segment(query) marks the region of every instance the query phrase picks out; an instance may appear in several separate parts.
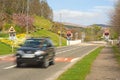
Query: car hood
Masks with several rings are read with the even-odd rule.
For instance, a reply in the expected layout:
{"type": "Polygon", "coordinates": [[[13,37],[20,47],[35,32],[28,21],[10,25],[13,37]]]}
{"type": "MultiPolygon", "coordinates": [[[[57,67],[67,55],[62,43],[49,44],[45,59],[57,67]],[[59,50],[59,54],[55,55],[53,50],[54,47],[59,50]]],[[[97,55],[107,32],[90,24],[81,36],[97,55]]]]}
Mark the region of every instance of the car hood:
{"type": "Polygon", "coordinates": [[[22,47],[17,50],[28,51],[33,51],[40,50],[44,50],[44,48],[39,48],[27,47],[22,47]]]}

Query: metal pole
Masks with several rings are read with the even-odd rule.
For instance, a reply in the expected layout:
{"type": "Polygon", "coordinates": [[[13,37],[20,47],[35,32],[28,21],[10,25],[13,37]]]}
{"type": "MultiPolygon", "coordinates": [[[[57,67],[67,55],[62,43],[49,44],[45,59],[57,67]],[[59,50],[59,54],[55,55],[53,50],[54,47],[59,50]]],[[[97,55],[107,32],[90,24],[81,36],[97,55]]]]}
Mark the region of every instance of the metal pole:
{"type": "MultiPolygon", "coordinates": [[[[59,42],[59,46],[63,45],[62,44],[62,39],[61,41],[62,37],[61,38],[62,34],[62,26],[60,26],[60,31],[59,42]]],[[[60,23],[61,21],[61,12],[60,14],[60,23]]]]}
{"type": "Polygon", "coordinates": [[[91,27],[91,41],[93,41],[93,27],[91,27]]]}
{"type": "Polygon", "coordinates": [[[14,40],[12,43],[12,54],[14,51],[14,40]]]}
{"type": "Polygon", "coordinates": [[[27,24],[26,31],[26,37],[28,37],[29,31],[29,24],[28,20],[29,14],[28,15],[29,11],[29,0],[27,0],[27,21],[25,22],[27,22],[26,26],[27,24]]]}

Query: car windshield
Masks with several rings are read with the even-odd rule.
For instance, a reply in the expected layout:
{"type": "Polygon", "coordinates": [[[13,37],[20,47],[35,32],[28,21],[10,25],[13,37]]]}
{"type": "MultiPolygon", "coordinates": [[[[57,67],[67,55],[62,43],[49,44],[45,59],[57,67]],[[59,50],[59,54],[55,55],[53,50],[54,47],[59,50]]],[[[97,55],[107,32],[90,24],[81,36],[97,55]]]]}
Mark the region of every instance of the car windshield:
{"type": "Polygon", "coordinates": [[[26,47],[38,47],[38,46],[43,44],[43,40],[26,40],[23,46],[26,47]]]}

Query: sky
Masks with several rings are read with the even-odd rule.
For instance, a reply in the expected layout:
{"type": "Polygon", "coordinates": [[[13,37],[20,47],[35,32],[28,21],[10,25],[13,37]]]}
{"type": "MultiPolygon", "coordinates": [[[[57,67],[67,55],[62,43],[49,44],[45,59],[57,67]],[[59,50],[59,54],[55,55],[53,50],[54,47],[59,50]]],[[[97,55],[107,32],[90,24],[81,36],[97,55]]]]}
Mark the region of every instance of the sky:
{"type": "Polygon", "coordinates": [[[72,24],[84,25],[99,24],[109,24],[110,18],[110,13],[111,15],[114,10],[114,8],[115,2],[118,0],[47,0],[47,1],[49,5],[52,9],[53,11],[54,21],[61,22],[74,23],[72,24]]]}

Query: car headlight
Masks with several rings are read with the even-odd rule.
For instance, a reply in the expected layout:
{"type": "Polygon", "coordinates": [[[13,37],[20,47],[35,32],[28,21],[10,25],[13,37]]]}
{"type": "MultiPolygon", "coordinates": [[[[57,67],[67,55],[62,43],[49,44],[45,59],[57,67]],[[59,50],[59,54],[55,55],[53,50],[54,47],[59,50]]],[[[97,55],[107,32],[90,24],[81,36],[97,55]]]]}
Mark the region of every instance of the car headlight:
{"type": "Polygon", "coordinates": [[[24,52],[20,50],[16,52],[17,54],[22,55],[24,54],[24,52]]]}
{"type": "Polygon", "coordinates": [[[34,54],[38,56],[44,54],[46,52],[42,51],[38,50],[40,51],[36,51],[34,54]]]}
{"type": "Polygon", "coordinates": [[[17,59],[18,58],[22,57],[20,55],[16,55],[17,59]]]}

